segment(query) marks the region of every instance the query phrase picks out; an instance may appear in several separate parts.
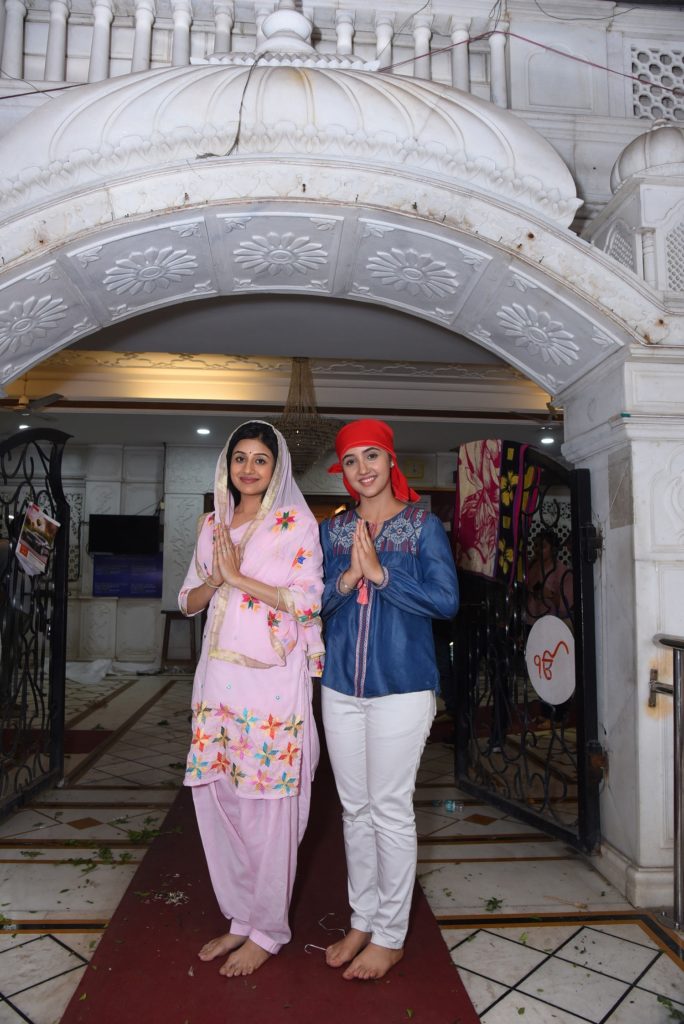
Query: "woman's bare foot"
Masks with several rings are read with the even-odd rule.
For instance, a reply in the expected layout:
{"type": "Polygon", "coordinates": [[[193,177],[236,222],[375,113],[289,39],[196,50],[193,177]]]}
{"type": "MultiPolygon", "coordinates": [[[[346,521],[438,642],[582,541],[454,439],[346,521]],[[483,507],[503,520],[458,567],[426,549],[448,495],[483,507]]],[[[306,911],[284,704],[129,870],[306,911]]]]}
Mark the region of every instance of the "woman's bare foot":
{"type": "Polygon", "coordinates": [[[369,943],[354,959],[342,976],[347,980],[375,980],[381,978],[397,963],[403,958],[403,949],[392,949],[369,943]]]}
{"type": "Polygon", "coordinates": [[[257,970],[271,957],[270,953],[248,938],[242,945],[229,956],[224,965],[220,968],[219,973],[227,977],[247,976],[252,974],[257,970]]]}
{"type": "Polygon", "coordinates": [[[327,947],[326,952],[326,963],[332,967],[339,967],[352,960],[367,946],[370,941],[371,933],[351,928],[347,934],[339,941],[327,947]]]}
{"type": "Polygon", "coordinates": [[[211,940],[203,946],[198,955],[201,960],[207,962],[231,952],[243,945],[248,936],[227,933],[223,935],[211,940]]]}

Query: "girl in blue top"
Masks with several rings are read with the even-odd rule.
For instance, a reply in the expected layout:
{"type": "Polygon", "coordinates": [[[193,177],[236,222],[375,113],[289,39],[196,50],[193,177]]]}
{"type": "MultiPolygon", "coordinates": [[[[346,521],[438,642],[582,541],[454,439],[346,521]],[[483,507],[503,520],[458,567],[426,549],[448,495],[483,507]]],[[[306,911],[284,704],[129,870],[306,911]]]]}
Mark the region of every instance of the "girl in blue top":
{"type": "Polygon", "coordinates": [[[453,618],[458,608],[458,585],[450,547],[440,520],[412,504],[418,498],[397,466],[392,429],[380,420],[361,420],[343,427],[336,439],[338,462],[329,472],[343,472],[345,486],[359,506],[324,523],[321,532],[325,579],[322,614],[326,630],[327,659],[323,677],[323,717],[328,748],[342,807],[352,926],[343,939],[327,948],[326,959],[331,967],[346,965],[344,979],[379,979],[402,958],[416,869],[417,845],[413,803],[416,773],[435,712],[435,694],[439,681],[432,635],[432,618],[453,618]]]}

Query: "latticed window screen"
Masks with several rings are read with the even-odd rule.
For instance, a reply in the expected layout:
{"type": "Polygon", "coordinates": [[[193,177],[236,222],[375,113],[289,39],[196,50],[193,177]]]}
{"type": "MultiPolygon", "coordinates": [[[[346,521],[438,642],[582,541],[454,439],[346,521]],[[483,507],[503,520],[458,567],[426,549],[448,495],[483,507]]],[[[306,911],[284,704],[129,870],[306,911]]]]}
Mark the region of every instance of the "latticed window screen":
{"type": "Polygon", "coordinates": [[[631,269],[634,269],[634,257],[632,244],[630,240],[623,235],[620,231],[616,230],[611,237],[606,251],[614,260],[631,269]]]}
{"type": "Polygon", "coordinates": [[[684,222],[680,222],[680,224],[669,232],[666,239],[667,278],[669,289],[675,291],[684,291],[684,222]]]}
{"type": "Polygon", "coordinates": [[[663,45],[655,45],[646,47],[631,46],[631,72],[645,84],[633,83],[633,113],[637,118],[652,120],[659,118],[664,118],[675,121],[684,121],[684,49],[663,45]]]}

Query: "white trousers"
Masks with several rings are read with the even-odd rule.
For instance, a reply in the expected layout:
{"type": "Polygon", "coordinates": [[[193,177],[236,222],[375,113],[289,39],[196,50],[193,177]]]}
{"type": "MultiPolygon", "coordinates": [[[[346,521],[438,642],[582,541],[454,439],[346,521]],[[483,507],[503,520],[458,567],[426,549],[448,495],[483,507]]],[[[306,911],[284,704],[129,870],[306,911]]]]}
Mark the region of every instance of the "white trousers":
{"type": "Polygon", "coordinates": [[[413,798],[418,767],[436,710],[435,692],[425,691],[371,698],[355,698],[322,686],[322,710],[328,749],[343,810],[343,821],[352,927],[371,933],[374,944],[393,949],[402,949],[406,935],[416,871],[417,845],[413,798]]]}

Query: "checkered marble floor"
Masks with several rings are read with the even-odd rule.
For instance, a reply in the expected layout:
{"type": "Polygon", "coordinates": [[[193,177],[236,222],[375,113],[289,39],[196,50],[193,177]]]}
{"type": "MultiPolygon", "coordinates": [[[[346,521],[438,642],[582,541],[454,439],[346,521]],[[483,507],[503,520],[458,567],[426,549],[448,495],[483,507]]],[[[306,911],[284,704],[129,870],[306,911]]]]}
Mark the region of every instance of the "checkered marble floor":
{"type": "Polygon", "coordinates": [[[453,781],[453,751],[442,743],[428,744],[421,765],[415,799],[419,838],[418,877],[467,990],[483,1024],[510,1024],[521,1019],[530,1024],[665,1024],[684,1019],[684,938],[666,930],[655,915],[634,909],[594,868],[589,860],[570,847],[459,791],[453,781]],[[446,799],[455,802],[455,811],[445,810],[446,799]]]}
{"type": "MultiPolygon", "coordinates": [[[[500,811],[460,794],[453,781],[453,751],[442,743],[426,746],[415,796],[419,843],[418,875],[452,957],[483,1024],[510,1024],[521,1019],[530,1024],[665,1024],[684,1019],[684,974],[677,936],[667,932],[651,914],[635,910],[576,852],[500,811]],[[457,809],[447,810],[443,801],[454,800],[457,809]]],[[[176,674],[144,677],[108,677],[97,685],[68,683],[67,727],[108,730],[108,741],[94,753],[67,757],[65,786],[42,793],[33,803],[0,823],[0,1010],[0,1024],[57,1024],[149,843],[160,828],[180,784],[188,745],[191,677],[176,674]]]]}

